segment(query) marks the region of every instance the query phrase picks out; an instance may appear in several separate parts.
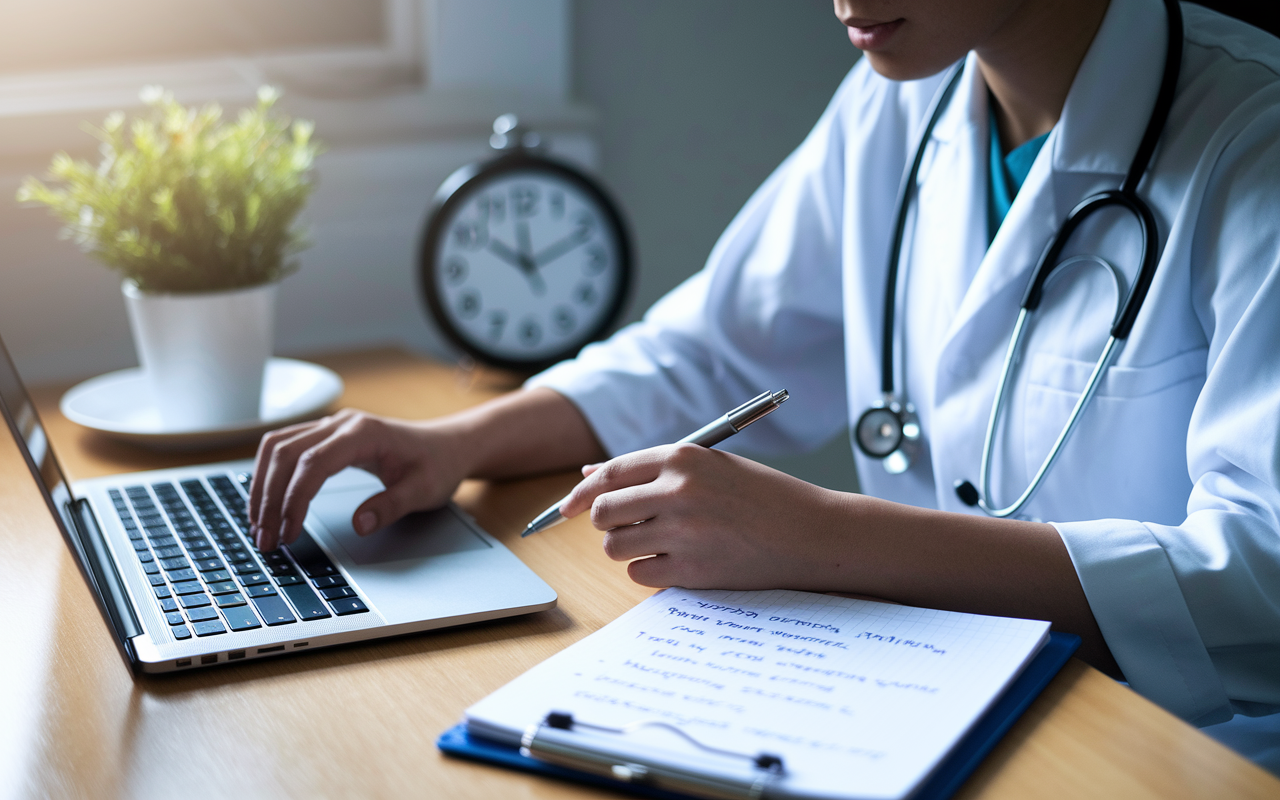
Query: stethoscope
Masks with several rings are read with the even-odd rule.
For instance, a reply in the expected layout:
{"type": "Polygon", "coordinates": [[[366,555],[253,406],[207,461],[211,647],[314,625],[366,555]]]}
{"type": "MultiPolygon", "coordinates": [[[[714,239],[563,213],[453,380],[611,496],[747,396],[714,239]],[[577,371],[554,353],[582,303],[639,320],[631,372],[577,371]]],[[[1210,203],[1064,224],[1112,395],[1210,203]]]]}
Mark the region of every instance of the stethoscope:
{"type": "MultiPolygon", "coordinates": [[[[1177,0],[1164,0],[1168,21],[1168,40],[1162,81],[1145,132],[1120,188],[1097,193],[1083,200],[1070,213],[1042,255],[1024,295],[1007,351],[984,439],[980,476],[981,492],[968,480],[955,482],[956,494],[967,506],[977,506],[991,516],[1004,518],[1016,514],[1032,498],[1100,386],[1101,379],[1129,334],[1151,284],[1157,266],[1159,239],[1154,214],[1136,191],[1167,121],[1179,74],[1183,35],[1182,19],[1177,0]],[[1006,402],[1010,374],[1019,361],[1029,318],[1038,308],[1046,285],[1069,267],[1086,264],[1104,266],[1116,285],[1117,311],[1107,341],[1070,416],[1026,490],[1011,505],[1001,508],[992,498],[990,482],[994,440],[1006,402]],[[1072,234],[1091,214],[1114,205],[1129,211],[1138,222],[1141,235],[1141,269],[1122,305],[1123,275],[1117,268],[1096,255],[1083,255],[1057,261],[1072,234]]],[[[909,206],[917,186],[918,173],[927,143],[962,74],[962,61],[936,97],[910,167],[899,190],[899,202],[887,274],[882,353],[882,400],[866,410],[854,425],[854,440],[862,453],[880,460],[891,475],[907,471],[922,442],[922,431],[913,405],[894,390],[894,348],[897,277],[909,206]]]]}

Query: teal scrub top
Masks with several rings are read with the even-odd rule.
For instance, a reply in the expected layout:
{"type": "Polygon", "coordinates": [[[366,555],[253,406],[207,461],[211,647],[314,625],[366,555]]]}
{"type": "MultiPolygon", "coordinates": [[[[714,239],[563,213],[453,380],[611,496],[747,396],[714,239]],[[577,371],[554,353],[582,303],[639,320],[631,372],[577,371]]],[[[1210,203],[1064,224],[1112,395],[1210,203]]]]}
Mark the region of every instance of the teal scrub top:
{"type": "Polygon", "coordinates": [[[988,244],[992,242],[1019,191],[1049,133],[1043,134],[1022,144],[1003,156],[994,109],[992,108],[989,121],[990,135],[990,167],[988,201],[988,244]]]}

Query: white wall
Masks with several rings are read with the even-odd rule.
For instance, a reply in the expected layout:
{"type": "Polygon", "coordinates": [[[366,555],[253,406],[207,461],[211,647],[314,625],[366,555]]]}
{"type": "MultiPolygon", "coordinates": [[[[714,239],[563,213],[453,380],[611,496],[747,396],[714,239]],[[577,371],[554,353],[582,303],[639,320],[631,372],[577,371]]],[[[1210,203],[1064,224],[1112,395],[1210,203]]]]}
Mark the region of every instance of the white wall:
{"type": "MultiPolygon", "coordinates": [[[[574,7],[574,94],[597,111],[603,177],[625,205],[637,238],[640,274],[631,316],[637,316],[662,294],[701,267],[717,237],[752,192],[805,136],[858,56],[827,0],[576,0],[574,7]]],[[[842,435],[817,453],[801,457],[763,459],[766,463],[826,487],[849,490],[858,486],[847,439],[842,435]]]]}

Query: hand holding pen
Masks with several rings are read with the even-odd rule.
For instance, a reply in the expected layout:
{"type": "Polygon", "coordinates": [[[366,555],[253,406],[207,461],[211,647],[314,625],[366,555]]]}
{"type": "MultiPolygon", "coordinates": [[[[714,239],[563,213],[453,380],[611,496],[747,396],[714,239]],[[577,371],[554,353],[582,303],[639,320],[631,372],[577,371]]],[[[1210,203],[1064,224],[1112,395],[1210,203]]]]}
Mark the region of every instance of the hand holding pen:
{"type": "MultiPolygon", "coordinates": [[[[709,448],[732,436],[775,410],[788,399],[788,392],[784,389],[776,392],[765,392],[722,416],[680,440],[677,444],[693,444],[709,448]]],[[[527,527],[521,537],[537,533],[565,521],[560,509],[570,497],[566,497],[537,516],[527,527]]]]}

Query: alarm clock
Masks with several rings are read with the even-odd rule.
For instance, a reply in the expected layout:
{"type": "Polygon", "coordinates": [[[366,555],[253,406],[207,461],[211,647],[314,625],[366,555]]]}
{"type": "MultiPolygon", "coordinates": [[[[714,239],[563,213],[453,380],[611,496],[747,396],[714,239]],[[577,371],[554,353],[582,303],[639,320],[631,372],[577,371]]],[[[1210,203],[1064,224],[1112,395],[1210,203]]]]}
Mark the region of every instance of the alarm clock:
{"type": "Polygon", "coordinates": [[[577,354],[585,344],[602,338],[619,318],[630,286],[632,265],[629,238],[619,210],[598,183],[578,170],[539,152],[537,135],[520,129],[514,115],[504,115],[495,122],[491,143],[501,154],[491,160],[462,167],[445,180],[435,196],[422,239],[420,255],[421,286],[429,313],[442,332],[456,345],[482,363],[522,371],[534,371],[577,354]]]}

